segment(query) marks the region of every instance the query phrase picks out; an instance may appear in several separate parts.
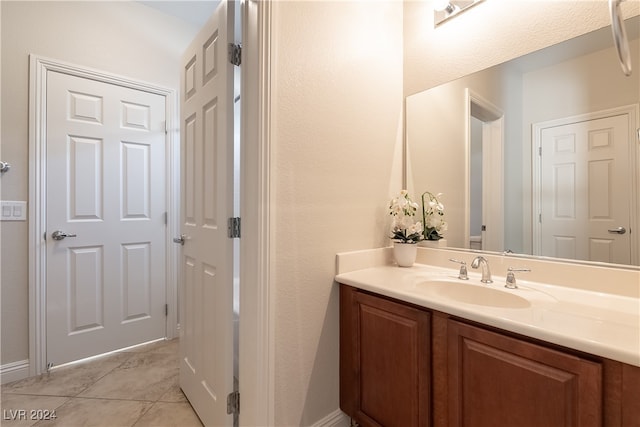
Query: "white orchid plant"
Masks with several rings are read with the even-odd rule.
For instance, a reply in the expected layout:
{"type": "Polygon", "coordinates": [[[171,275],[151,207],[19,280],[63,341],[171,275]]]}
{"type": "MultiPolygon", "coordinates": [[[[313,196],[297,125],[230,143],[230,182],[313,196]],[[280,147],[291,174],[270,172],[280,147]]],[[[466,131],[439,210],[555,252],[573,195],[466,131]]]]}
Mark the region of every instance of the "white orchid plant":
{"type": "Polygon", "coordinates": [[[421,221],[416,221],[415,218],[419,205],[411,200],[408,194],[407,190],[402,190],[399,195],[391,200],[389,206],[389,213],[393,218],[393,222],[391,228],[391,234],[390,238],[396,241],[406,243],[416,243],[423,239],[423,226],[421,221]]]}
{"type": "Polygon", "coordinates": [[[442,192],[435,195],[427,191],[421,195],[422,202],[423,218],[424,225],[423,236],[425,240],[439,240],[443,238],[442,233],[447,230],[448,225],[444,220],[444,206],[439,199],[442,195],[442,192]]]}

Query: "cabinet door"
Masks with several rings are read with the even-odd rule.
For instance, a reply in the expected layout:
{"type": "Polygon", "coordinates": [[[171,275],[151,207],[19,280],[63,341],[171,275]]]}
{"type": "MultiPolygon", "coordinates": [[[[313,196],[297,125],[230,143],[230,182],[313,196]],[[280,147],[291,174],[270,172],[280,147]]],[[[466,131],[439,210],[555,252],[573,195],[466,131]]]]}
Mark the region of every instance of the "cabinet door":
{"type": "Polygon", "coordinates": [[[428,312],[357,291],[343,285],[341,296],[341,408],[362,426],[406,427],[415,426],[428,426],[430,421],[430,316],[428,312]]]}
{"type": "Polygon", "coordinates": [[[622,368],[622,400],[621,404],[622,414],[622,426],[629,427],[640,427],[640,367],[625,364],[622,368]]]}
{"type": "Polygon", "coordinates": [[[553,426],[575,426],[586,427],[602,425],[602,383],[601,365],[581,358],[451,320],[448,326],[449,385],[449,426],[481,427],[510,426],[526,427],[553,426]]]}

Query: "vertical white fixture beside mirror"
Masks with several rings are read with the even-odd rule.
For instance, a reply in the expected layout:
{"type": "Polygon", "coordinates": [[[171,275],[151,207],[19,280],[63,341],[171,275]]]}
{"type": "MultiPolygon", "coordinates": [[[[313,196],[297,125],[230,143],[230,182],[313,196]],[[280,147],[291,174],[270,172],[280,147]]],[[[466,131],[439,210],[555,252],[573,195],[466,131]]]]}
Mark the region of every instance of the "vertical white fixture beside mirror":
{"type": "Polygon", "coordinates": [[[609,6],[612,25],[612,31],[614,42],[619,60],[624,74],[629,77],[632,73],[631,58],[627,36],[624,23],[620,14],[620,5],[623,0],[609,0],[609,6]]]}

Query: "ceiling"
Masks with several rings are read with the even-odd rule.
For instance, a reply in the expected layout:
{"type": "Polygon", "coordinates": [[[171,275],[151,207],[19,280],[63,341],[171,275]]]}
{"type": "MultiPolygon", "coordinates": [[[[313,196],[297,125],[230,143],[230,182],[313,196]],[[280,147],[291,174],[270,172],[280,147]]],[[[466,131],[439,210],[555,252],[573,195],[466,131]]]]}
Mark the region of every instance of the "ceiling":
{"type": "Polygon", "coordinates": [[[213,13],[215,9],[221,0],[149,0],[138,2],[178,18],[190,23],[202,26],[213,13]]]}

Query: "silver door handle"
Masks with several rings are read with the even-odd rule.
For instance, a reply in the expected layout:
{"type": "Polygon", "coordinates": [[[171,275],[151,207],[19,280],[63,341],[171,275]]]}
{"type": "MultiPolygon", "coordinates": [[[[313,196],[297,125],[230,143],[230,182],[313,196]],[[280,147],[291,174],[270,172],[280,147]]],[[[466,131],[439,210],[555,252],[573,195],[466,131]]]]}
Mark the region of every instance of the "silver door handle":
{"type": "Polygon", "coordinates": [[[175,243],[179,243],[180,245],[184,245],[186,237],[186,235],[185,234],[181,234],[180,237],[176,238],[173,238],[173,242],[175,243]]]}
{"type": "Polygon", "coordinates": [[[608,229],[608,232],[614,234],[624,234],[626,233],[626,229],[624,227],[620,226],[614,229],[608,229]]]}
{"type": "Polygon", "coordinates": [[[69,234],[64,232],[60,230],[57,230],[52,233],[52,238],[55,240],[62,240],[66,238],[67,237],[77,237],[77,235],[75,234],[69,234]]]}

